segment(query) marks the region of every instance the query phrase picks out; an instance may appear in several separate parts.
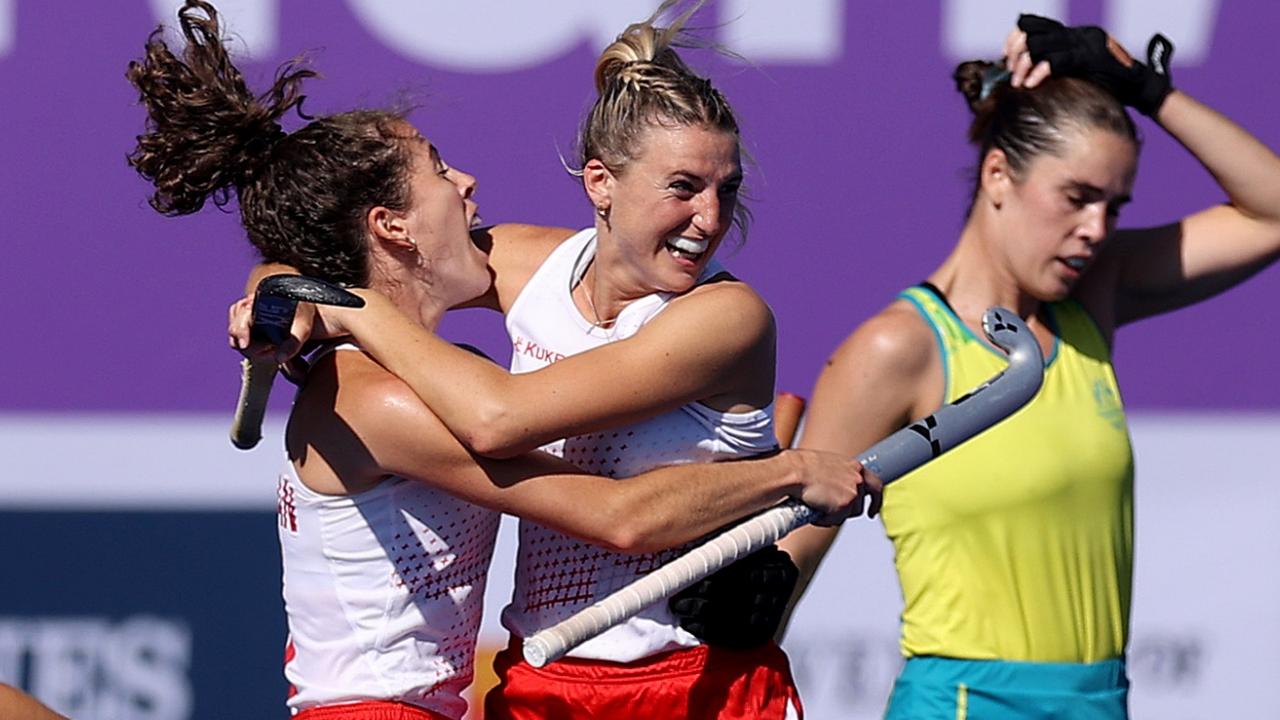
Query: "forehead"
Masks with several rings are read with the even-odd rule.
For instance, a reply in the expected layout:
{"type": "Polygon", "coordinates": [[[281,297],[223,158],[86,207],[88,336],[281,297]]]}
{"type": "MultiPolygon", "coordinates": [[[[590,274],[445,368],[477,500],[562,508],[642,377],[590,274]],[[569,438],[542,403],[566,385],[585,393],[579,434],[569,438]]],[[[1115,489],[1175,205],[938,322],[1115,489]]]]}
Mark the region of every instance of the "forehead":
{"type": "Polygon", "coordinates": [[[1096,129],[1082,129],[1065,132],[1058,153],[1041,155],[1032,165],[1032,172],[1051,182],[1074,182],[1085,183],[1118,194],[1127,194],[1132,187],[1137,167],[1138,148],[1132,139],[1108,130],[1096,129]]]}
{"type": "Polygon", "coordinates": [[[680,126],[672,127],[659,124],[649,124],[638,139],[635,163],[644,165],[652,171],[663,173],[687,172],[710,177],[724,177],[740,174],[741,168],[737,135],[727,131],[701,126],[680,126]]]}
{"type": "Polygon", "coordinates": [[[435,173],[442,162],[440,155],[436,147],[425,137],[419,134],[410,139],[409,149],[410,155],[410,168],[413,173],[435,173]]]}
{"type": "Polygon", "coordinates": [[[398,139],[406,143],[412,156],[428,156],[433,159],[438,156],[437,150],[427,137],[411,123],[405,120],[401,120],[394,126],[394,131],[398,139]]]}

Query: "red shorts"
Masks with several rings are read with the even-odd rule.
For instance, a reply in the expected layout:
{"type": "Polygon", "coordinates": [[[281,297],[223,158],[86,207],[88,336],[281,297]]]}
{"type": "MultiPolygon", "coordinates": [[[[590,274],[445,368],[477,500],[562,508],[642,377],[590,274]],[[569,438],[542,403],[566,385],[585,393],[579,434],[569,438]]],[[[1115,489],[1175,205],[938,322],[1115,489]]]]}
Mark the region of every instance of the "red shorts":
{"type": "Polygon", "coordinates": [[[539,669],[526,664],[514,643],[495,657],[495,669],[501,683],[486,696],[484,720],[595,720],[635,718],[674,720],[787,720],[804,717],[786,654],[774,643],[755,650],[737,651],[702,646],[680,650],[625,664],[568,658],[539,669]]]}
{"type": "Polygon", "coordinates": [[[367,701],[345,704],[314,707],[302,710],[293,716],[293,720],[451,720],[444,716],[421,707],[403,703],[386,701],[367,701]]]}

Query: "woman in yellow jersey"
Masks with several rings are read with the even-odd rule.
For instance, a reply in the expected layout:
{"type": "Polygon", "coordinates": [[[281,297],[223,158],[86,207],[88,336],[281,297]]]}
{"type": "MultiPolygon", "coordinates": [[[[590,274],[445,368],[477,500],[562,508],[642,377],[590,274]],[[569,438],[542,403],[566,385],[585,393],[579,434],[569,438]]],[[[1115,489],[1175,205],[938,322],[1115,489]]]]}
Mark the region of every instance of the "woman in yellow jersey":
{"type": "MultiPolygon", "coordinates": [[[[1007,68],[978,62],[961,64],[954,75],[974,114],[969,138],[980,149],[972,203],[955,249],[933,273],[862,325],[833,353],[814,390],[802,446],[852,454],[966,391],[1002,368],[1005,360],[981,338],[979,316],[992,304],[1015,309],[1035,332],[1047,358],[1044,388],[1030,405],[1008,421],[898,482],[886,493],[882,513],[904,595],[901,645],[907,661],[889,702],[889,718],[1124,718],[1128,685],[1123,662],[1129,624],[1133,516],[1132,455],[1110,354],[1114,333],[1121,325],[1205,299],[1234,285],[1280,257],[1280,158],[1236,124],[1169,85],[1167,40],[1153,40],[1146,64],[1135,62],[1100,28],[1068,28],[1045,18],[1024,15],[1006,45],[1007,68]],[[1194,155],[1218,181],[1230,201],[1156,228],[1117,231],[1114,223],[1133,186],[1138,150],[1135,128],[1122,103],[1148,115],[1194,155]]],[[[783,541],[808,579],[834,536],[834,529],[806,528],[783,541]]]]}

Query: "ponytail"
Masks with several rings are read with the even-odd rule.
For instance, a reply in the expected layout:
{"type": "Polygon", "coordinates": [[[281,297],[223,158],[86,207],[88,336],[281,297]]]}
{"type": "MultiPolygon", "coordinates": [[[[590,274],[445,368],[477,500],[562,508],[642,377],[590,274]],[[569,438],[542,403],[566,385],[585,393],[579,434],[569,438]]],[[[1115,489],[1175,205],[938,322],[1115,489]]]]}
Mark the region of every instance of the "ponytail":
{"type": "Polygon", "coordinates": [[[175,56],[162,38],[162,29],[155,30],[148,38],[144,59],[129,64],[126,76],[138,91],[148,114],[147,132],[137,137],[137,145],[128,157],[129,164],[156,186],[149,203],[166,216],[198,212],[210,196],[219,207],[227,204],[231,192],[240,190],[267,166],[274,146],[286,136],[279,121],[291,108],[301,113],[301,82],[316,73],[290,62],[280,69],[270,90],[256,98],[249,90],[241,72],[234,66],[222,41],[218,13],[207,1],[187,0],[179,12],[180,29],[187,43],[181,58],[175,56]]]}

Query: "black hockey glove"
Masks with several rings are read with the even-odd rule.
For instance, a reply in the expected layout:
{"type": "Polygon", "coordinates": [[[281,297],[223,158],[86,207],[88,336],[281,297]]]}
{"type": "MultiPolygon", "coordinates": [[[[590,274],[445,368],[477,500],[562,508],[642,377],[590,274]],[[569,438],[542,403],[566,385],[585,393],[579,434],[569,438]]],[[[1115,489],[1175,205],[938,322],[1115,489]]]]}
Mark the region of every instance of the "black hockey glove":
{"type": "Polygon", "coordinates": [[[669,606],[684,629],[710,645],[734,649],[746,649],[764,645],[772,639],[778,629],[798,579],[799,572],[789,555],[772,545],[737,561],[675,595],[669,600],[669,606]]]}
{"type": "Polygon", "coordinates": [[[1101,28],[1094,26],[1068,27],[1055,20],[1035,15],[1024,14],[1019,17],[1018,27],[1027,34],[1027,45],[1033,62],[1048,61],[1053,74],[1083,78],[1102,86],[1123,103],[1149,116],[1156,113],[1172,89],[1168,66],[1173,50],[1173,44],[1162,34],[1155,34],[1148,43],[1146,64],[1133,59],[1124,48],[1101,28]]]}

